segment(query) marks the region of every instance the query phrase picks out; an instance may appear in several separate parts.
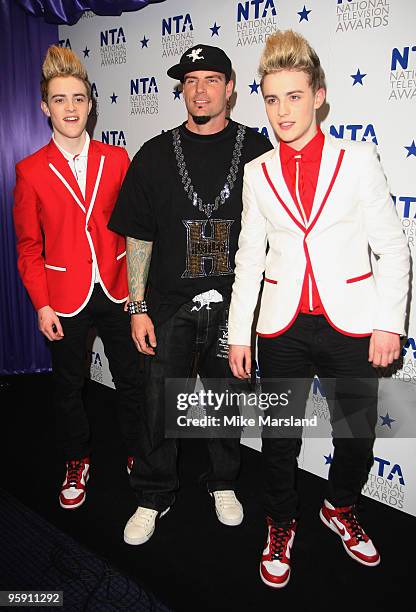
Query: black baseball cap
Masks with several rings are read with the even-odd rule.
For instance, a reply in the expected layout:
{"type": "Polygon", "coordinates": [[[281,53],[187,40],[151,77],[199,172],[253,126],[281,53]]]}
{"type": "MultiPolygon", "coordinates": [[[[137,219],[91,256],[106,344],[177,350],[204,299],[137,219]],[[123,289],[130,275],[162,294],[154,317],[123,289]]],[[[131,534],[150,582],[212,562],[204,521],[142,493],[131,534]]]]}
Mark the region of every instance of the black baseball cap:
{"type": "Polygon", "coordinates": [[[232,69],[231,61],[224,51],[217,47],[201,44],[197,44],[185,51],[181,58],[179,63],[167,70],[168,76],[183,81],[185,74],[199,70],[211,70],[225,74],[228,81],[231,77],[232,69]]]}

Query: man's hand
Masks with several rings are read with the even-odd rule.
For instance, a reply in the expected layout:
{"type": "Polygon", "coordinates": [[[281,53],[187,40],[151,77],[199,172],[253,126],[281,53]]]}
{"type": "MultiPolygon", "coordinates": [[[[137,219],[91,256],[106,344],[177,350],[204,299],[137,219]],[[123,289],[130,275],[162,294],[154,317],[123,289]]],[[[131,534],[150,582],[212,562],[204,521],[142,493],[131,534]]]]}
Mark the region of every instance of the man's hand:
{"type": "Polygon", "coordinates": [[[236,378],[243,379],[250,378],[251,374],[251,347],[247,346],[239,345],[229,345],[229,364],[233,374],[236,378]]]}
{"type": "Polygon", "coordinates": [[[378,330],[373,330],[370,341],[369,350],[369,356],[368,360],[372,363],[373,367],[386,367],[394,361],[398,359],[400,355],[400,336],[394,333],[378,330]]]}
{"type": "Polygon", "coordinates": [[[136,314],[131,316],[131,334],[135,345],[139,352],[149,355],[154,355],[155,353],[154,349],[156,346],[156,338],[153,324],[150,318],[147,314],[136,314]],[[148,338],[148,343],[146,340],[146,335],[148,338]]]}
{"type": "Polygon", "coordinates": [[[38,315],[38,327],[44,336],[45,335],[48,340],[53,341],[61,340],[64,336],[63,330],[59,319],[54,310],[50,306],[46,306],[41,308],[37,311],[38,315]]]}

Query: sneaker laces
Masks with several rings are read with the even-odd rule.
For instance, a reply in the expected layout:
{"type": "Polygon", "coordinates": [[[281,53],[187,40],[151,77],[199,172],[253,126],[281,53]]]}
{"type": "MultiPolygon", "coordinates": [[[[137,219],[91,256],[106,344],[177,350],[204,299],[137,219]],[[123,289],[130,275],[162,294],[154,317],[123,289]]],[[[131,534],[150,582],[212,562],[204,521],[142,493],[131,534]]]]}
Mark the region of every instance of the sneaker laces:
{"type": "Polygon", "coordinates": [[[344,509],[340,509],[339,516],[342,521],[346,523],[348,530],[352,537],[358,542],[362,541],[364,542],[368,541],[369,538],[360,524],[354,512],[353,505],[344,509]]]}
{"type": "Polygon", "coordinates": [[[136,511],[131,520],[134,524],[138,526],[146,529],[149,525],[154,519],[154,518],[158,511],[152,509],[143,507],[139,507],[136,511]]]}
{"type": "Polygon", "coordinates": [[[281,560],[286,550],[287,544],[291,536],[291,529],[292,521],[286,522],[278,523],[280,524],[272,523],[270,526],[270,553],[273,560],[281,560]]]}
{"type": "Polygon", "coordinates": [[[216,494],[216,498],[219,504],[224,508],[235,507],[235,506],[237,502],[236,497],[234,491],[230,490],[220,490],[215,492],[216,494]]]}
{"type": "Polygon", "coordinates": [[[67,462],[67,481],[69,486],[76,486],[80,480],[82,476],[82,474],[85,464],[84,460],[71,460],[67,462]]]}

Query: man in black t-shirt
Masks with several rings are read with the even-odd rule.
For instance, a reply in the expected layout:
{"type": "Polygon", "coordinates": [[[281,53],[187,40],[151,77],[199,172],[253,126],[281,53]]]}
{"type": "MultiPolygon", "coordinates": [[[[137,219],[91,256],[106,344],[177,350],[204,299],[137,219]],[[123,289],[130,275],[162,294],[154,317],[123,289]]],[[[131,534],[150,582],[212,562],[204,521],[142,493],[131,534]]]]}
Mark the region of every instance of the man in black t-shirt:
{"type": "MultiPolygon", "coordinates": [[[[131,475],[131,483],[138,496],[139,506],[125,527],[124,538],[128,544],[143,544],[153,535],[156,519],[165,514],[174,501],[178,486],[177,467],[177,440],[165,438],[165,379],[191,379],[197,372],[206,386],[210,380],[232,378],[228,365],[227,338],[229,301],[234,277],[234,262],[241,222],[243,169],[245,164],[273,147],[268,140],[254,131],[229,119],[225,114],[233,88],[231,61],[220,48],[197,44],[183,54],[179,63],[168,70],[168,75],[181,81],[188,117],[185,123],[146,142],[134,158],[128,171],[109,225],[112,230],[127,236],[127,258],[132,336],[138,350],[146,356],[146,402],[140,450],[131,475]]],[[[218,519],[225,525],[239,525],[243,519],[243,509],[234,492],[239,469],[239,439],[207,439],[211,466],[205,480],[213,498],[218,519]]]]}

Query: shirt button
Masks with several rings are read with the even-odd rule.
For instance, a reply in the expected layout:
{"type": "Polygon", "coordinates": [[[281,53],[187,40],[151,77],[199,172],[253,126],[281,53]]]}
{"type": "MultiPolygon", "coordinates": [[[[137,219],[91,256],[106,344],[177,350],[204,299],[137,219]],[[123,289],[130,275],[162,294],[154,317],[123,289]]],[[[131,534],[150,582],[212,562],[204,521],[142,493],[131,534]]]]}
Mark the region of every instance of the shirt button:
{"type": "Polygon", "coordinates": [[[88,232],[92,232],[92,227],[91,226],[87,226],[87,230],[88,232]]]}
{"type": "Polygon", "coordinates": [[[92,264],[93,261],[92,258],[89,258],[87,261],[88,264],[92,264]]]}

